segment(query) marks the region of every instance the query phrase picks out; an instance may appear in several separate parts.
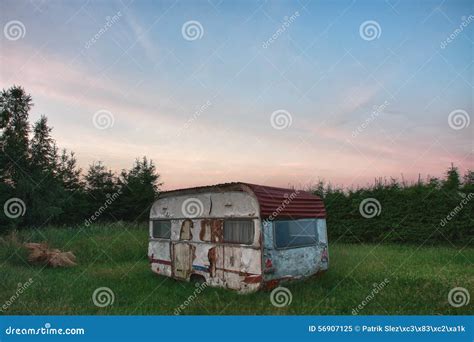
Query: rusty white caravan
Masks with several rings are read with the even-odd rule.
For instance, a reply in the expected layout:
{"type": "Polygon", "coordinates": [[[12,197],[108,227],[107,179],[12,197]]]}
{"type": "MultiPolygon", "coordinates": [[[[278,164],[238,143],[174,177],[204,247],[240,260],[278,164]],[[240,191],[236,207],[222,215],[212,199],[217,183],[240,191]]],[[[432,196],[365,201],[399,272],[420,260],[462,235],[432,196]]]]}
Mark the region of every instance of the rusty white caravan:
{"type": "Polygon", "coordinates": [[[150,217],[150,237],[148,254],[152,270],[158,274],[183,280],[204,281],[210,285],[224,287],[244,292],[251,292],[263,287],[270,288],[278,285],[281,281],[297,279],[313,275],[328,268],[328,246],[324,205],[321,199],[307,192],[242,183],[228,183],[216,185],[162,192],[151,208],[150,217]]]}

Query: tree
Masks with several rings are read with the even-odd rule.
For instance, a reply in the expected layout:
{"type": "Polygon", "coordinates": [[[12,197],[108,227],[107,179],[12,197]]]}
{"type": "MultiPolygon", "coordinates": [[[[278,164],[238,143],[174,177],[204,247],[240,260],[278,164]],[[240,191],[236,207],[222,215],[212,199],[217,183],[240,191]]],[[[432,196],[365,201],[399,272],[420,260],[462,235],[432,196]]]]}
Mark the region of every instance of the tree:
{"type": "Polygon", "coordinates": [[[42,116],[35,124],[33,129],[34,135],[31,142],[31,164],[32,168],[41,172],[49,172],[54,174],[57,170],[57,150],[55,142],[51,135],[52,128],[48,127],[46,116],[42,116]]]}
{"type": "Polygon", "coordinates": [[[119,180],[119,184],[121,191],[121,195],[119,199],[117,209],[119,217],[124,220],[131,221],[140,221],[148,218],[150,208],[156,198],[159,187],[163,184],[158,182],[160,175],[156,173],[156,168],[152,160],[148,161],[144,156],[141,160],[137,159],[132,167],[130,171],[122,170],[119,180]]]}
{"type": "Polygon", "coordinates": [[[3,152],[0,156],[0,180],[13,184],[17,183],[20,177],[28,173],[29,155],[29,142],[28,137],[30,129],[28,119],[30,110],[33,105],[31,96],[26,94],[23,88],[17,86],[13,86],[7,90],[2,90],[0,97],[0,129],[1,133],[0,140],[0,144],[3,152]]]}
{"type": "Polygon", "coordinates": [[[88,196],[88,217],[99,211],[101,215],[105,211],[108,215],[109,219],[113,219],[117,218],[114,214],[111,203],[109,203],[111,198],[115,199],[118,195],[118,188],[115,177],[112,171],[107,169],[100,161],[89,166],[88,174],[85,176],[86,184],[86,193],[88,196]]]}
{"type": "Polygon", "coordinates": [[[443,189],[448,190],[458,190],[460,187],[461,182],[459,173],[458,168],[454,167],[453,163],[450,168],[447,170],[446,174],[446,178],[444,182],[443,183],[443,189]]]}
{"type": "Polygon", "coordinates": [[[466,192],[474,192],[474,170],[470,170],[468,169],[465,174],[463,178],[463,190],[466,192]]]}
{"type": "Polygon", "coordinates": [[[63,149],[57,160],[57,166],[56,177],[61,184],[65,191],[67,196],[63,208],[63,213],[60,219],[61,223],[70,223],[83,221],[86,215],[88,208],[88,197],[85,192],[85,187],[84,183],[81,179],[81,174],[82,170],[77,166],[77,160],[73,151],[68,153],[66,149],[63,149]]]}
{"type": "Polygon", "coordinates": [[[77,165],[77,160],[74,152],[68,153],[66,149],[63,149],[61,154],[58,158],[57,163],[57,176],[63,185],[66,191],[72,192],[77,191],[83,188],[83,184],[81,181],[81,169],[77,165]]]}

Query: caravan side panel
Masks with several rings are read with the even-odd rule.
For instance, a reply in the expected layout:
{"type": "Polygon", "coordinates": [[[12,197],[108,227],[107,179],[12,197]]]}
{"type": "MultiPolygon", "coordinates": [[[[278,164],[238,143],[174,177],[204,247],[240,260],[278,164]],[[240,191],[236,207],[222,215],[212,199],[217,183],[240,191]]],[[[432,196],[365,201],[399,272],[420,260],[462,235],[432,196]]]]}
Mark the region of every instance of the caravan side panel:
{"type": "MultiPolygon", "coordinates": [[[[229,192],[218,193],[203,193],[194,195],[176,196],[160,199],[154,203],[150,216],[151,220],[171,220],[171,236],[169,240],[150,238],[149,251],[149,256],[152,263],[152,270],[160,274],[177,278],[188,280],[194,275],[202,276],[209,285],[229,288],[244,292],[256,291],[260,286],[262,281],[261,252],[261,222],[258,216],[258,202],[253,196],[244,192],[229,192]],[[226,220],[248,220],[253,223],[254,231],[252,244],[227,243],[224,239],[224,224],[226,220]]],[[[150,227],[150,236],[152,236],[152,221],[150,227]]]]}

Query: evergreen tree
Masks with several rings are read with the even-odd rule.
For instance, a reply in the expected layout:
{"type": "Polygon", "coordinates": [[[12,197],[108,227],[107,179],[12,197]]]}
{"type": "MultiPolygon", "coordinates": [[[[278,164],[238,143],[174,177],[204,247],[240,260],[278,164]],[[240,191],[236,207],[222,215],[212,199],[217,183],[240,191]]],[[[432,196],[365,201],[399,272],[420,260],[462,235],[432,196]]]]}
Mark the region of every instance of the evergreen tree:
{"type": "Polygon", "coordinates": [[[73,151],[68,154],[66,149],[63,149],[60,156],[58,157],[57,166],[57,177],[62,183],[65,189],[70,192],[81,190],[83,188],[83,184],[81,180],[81,169],[77,165],[77,160],[73,151]]]}
{"type": "Polygon", "coordinates": [[[57,148],[54,140],[51,136],[52,128],[48,127],[46,116],[42,116],[35,124],[33,129],[34,135],[31,142],[31,167],[41,172],[50,172],[54,174],[57,170],[57,148]]]}
{"type": "Polygon", "coordinates": [[[160,176],[156,173],[156,168],[152,160],[148,161],[145,156],[141,160],[137,159],[130,171],[122,170],[119,180],[119,185],[121,189],[121,195],[118,202],[118,215],[121,219],[129,221],[140,221],[148,219],[150,209],[158,193],[158,188],[163,184],[158,182],[160,176]]]}
{"type": "Polygon", "coordinates": [[[86,193],[88,196],[88,217],[99,211],[99,209],[106,207],[106,210],[102,211],[108,215],[106,217],[102,217],[99,219],[116,219],[116,215],[114,215],[112,204],[109,204],[111,198],[115,198],[118,194],[119,189],[114,175],[112,171],[107,169],[100,161],[97,163],[93,163],[89,168],[88,172],[85,177],[86,183],[86,193]]]}
{"type": "Polygon", "coordinates": [[[472,170],[467,170],[463,178],[463,191],[467,192],[469,193],[474,192],[474,171],[472,170]]]}
{"type": "Polygon", "coordinates": [[[32,106],[32,101],[31,96],[26,94],[22,87],[14,86],[7,90],[3,90],[0,94],[0,143],[2,150],[0,157],[0,180],[15,185],[21,177],[28,173],[29,153],[28,149],[29,145],[28,137],[30,129],[28,121],[29,113],[32,106]]]}
{"type": "Polygon", "coordinates": [[[88,197],[85,192],[84,183],[81,179],[81,170],[77,165],[77,161],[74,152],[68,153],[66,149],[63,149],[57,161],[57,174],[56,176],[58,180],[62,185],[67,195],[63,208],[63,213],[60,219],[63,223],[81,222],[87,214],[88,206],[88,197]]]}
{"type": "Polygon", "coordinates": [[[21,188],[29,198],[29,209],[28,218],[31,225],[37,225],[52,222],[60,222],[60,217],[64,210],[64,203],[67,197],[63,186],[56,176],[58,171],[57,168],[57,149],[55,141],[51,136],[52,128],[48,126],[47,120],[46,116],[42,116],[33,126],[33,136],[30,143],[30,183],[21,181],[21,188]]]}
{"type": "Polygon", "coordinates": [[[446,174],[446,178],[444,182],[443,183],[443,189],[448,190],[458,190],[460,187],[461,182],[459,173],[458,168],[454,167],[454,165],[450,165],[452,166],[447,170],[446,174]]]}

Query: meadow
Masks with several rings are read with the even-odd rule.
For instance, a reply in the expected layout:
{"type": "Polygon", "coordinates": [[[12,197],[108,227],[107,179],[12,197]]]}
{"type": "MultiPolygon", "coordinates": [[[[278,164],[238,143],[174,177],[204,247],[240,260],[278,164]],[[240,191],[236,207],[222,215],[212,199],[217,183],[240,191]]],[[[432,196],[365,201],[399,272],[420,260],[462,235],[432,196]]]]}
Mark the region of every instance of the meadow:
{"type": "Polygon", "coordinates": [[[358,315],[452,315],[473,313],[473,303],[457,308],[448,303],[448,293],[452,288],[463,287],[473,293],[474,285],[474,248],[469,247],[350,243],[330,241],[330,269],[325,274],[285,285],[292,292],[292,300],[289,305],[279,308],[270,304],[270,291],[261,291],[246,295],[241,295],[229,290],[206,287],[190,301],[189,297],[196,293],[195,284],[178,281],[156,275],[151,272],[146,254],[148,234],[146,225],[133,225],[119,222],[114,224],[100,224],[71,228],[48,227],[40,229],[27,229],[0,236],[0,307],[2,315],[173,315],[182,304],[181,315],[229,315],[233,314],[260,315],[350,315],[360,305],[358,315]],[[27,253],[20,245],[24,242],[40,242],[47,241],[51,247],[72,251],[77,257],[77,266],[69,268],[50,268],[26,263],[27,253]],[[97,307],[92,300],[92,293],[99,287],[109,287],[114,295],[114,304],[104,307],[97,307]],[[17,295],[18,287],[30,280],[30,285],[17,295]],[[382,282],[386,283],[374,293],[374,288],[382,282]]]}

